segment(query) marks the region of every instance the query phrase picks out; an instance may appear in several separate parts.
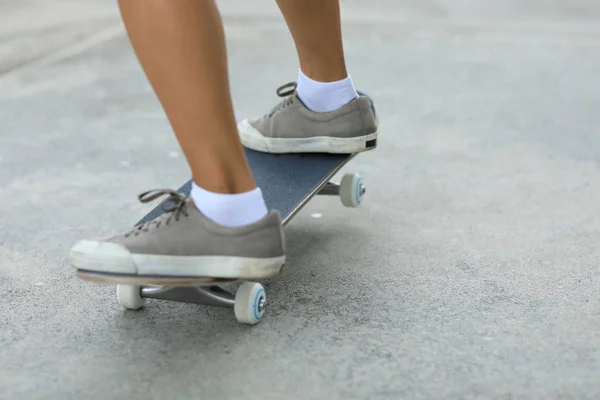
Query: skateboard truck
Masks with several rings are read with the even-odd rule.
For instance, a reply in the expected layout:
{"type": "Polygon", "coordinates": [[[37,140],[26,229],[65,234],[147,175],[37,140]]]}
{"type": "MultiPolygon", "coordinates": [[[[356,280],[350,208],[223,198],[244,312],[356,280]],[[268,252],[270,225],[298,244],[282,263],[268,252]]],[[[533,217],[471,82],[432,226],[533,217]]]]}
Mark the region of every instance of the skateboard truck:
{"type": "Polygon", "coordinates": [[[142,287],[140,294],[143,298],[149,298],[205,305],[226,308],[233,308],[235,303],[235,296],[223,289],[219,286],[213,285],[214,286],[200,287],[191,286],[177,287],[160,286],[156,287],[142,287]]]}
{"type": "MultiPolygon", "coordinates": [[[[203,286],[149,286],[117,285],[117,296],[119,304],[126,309],[138,309],[142,307],[148,298],[196,304],[233,309],[236,317],[239,322],[252,325],[260,321],[266,310],[267,301],[264,287],[258,282],[243,282],[237,290],[235,295],[218,285],[236,282],[236,280],[224,279],[215,279],[203,286]]],[[[343,205],[347,207],[355,207],[359,206],[366,191],[365,186],[358,174],[349,173],[344,175],[339,184],[329,181],[313,192],[313,194],[324,195],[338,195],[343,205]]],[[[292,218],[312,196],[309,196],[304,202],[297,207],[282,221],[285,226],[292,218]]]]}

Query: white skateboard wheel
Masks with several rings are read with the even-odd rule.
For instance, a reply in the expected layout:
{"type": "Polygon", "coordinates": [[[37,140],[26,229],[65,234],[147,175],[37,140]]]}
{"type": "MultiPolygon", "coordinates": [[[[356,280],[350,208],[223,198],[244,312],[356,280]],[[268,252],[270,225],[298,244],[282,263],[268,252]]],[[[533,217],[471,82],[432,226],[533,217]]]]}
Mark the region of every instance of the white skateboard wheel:
{"type": "Polygon", "coordinates": [[[234,311],[236,318],[240,323],[252,325],[256,324],[261,320],[266,308],[266,296],[264,288],[260,283],[252,282],[244,282],[237,290],[235,298],[234,311]]]}
{"type": "Polygon", "coordinates": [[[347,207],[358,207],[361,203],[366,190],[363,182],[359,174],[355,173],[348,173],[343,176],[340,185],[340,199],[343,205],[347,207]]]}
{"type": "Polygon", "coordinates": [[[145,298],[141,297],[141,286],[121,285],[117,285],[117,298],[120,305],[126,309],[136,310],[140,308],[145,304],[146,300],[145,298]]]}

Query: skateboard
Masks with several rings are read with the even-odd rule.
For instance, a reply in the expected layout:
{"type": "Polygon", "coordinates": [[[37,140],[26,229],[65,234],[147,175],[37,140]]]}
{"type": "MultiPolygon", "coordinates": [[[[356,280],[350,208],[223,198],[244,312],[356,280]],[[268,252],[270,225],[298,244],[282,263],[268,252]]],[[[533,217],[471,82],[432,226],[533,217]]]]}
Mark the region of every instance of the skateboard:
{"type": "MultiPolygon", "coordinates": [[[[246,155],[257,185],[262,191],[268,208],[279,210],[283,225],[287,225],[298,212],[316,195],[337,195],[345,207],[356,207],[360,205],[366,192],[364,183],[357,173],[346,173],[338,184],[330,180],[357,154],[271,154],[245,149],[246,155]]],[[[157,277],[151,285],[140,286],[135,278],[116,278],[112,281],[104,277],[82,271],[78,271],[78,276],[86,280],[117,284],[117,298],[120,305],[127,309],[140,309],[145,303],[147,298],[182,302],[229,308],[233,308],[237,321],[247,324],[255,324],[260,321],[266,309],[266,294],[263,286],[256,282],[243,282],[234,295],[220,286],[233,283],[240,280],[205,278],[183,279],[176,280],[157,277]]],[[[163,213],[162,206],[157,206],[135,225],[143,224],[158,217],[163,213]]],[[[190,194],[192,181],[190,180],[177,190],[186,196],[190,194]]]]}

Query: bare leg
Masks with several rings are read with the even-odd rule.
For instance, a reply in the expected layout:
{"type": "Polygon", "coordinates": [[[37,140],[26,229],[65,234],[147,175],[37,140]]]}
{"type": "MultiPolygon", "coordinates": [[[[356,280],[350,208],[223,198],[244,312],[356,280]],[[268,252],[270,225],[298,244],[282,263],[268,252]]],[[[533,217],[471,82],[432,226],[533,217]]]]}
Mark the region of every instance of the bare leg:
{"type": "Polygon", "coordinates": [[[277,0],[277,4],[284,16],[291,33],[294,39],[301,67],[304,74],[317,81],[324,82],[331,82],[341,80],[347,77],[347,73],[344,55],[341,28],[339,0],[277,0]]]}
{"type": "Polygon", "coordinates": [[[144,70],[166,113],[190,166],[195,184],[207,190],[219,193],[239,193],[249,191],[256,187],[239,139],[232,104],[228,79],[225,38],[220,14],[213,0],[120,0],[119,5],[131,41],[144,70]]]}

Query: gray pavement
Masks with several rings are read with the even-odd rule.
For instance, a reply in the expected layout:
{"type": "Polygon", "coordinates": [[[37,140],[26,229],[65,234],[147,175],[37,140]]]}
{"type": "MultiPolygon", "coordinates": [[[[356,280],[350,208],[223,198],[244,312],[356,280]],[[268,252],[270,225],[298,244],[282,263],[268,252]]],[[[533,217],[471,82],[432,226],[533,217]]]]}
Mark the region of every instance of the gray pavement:
{"type": "MultiPolygon", "coordinates": [[[[0,3],[0,368],[0,398],[5,399],[297,399],[464,399],[468,398],[591,399],[600,398],[600,248],[600,5],[592,0],[533,1],[449,0],[444,2],[404,0],[343,1],[345,38],[350,71],[360,88],[375,97],[381,114],[380,149],[357,158],[346,170],[360,172],[368,185],[367,201],[361,209],[344,209],[335,198],[317,198],[288,226],[289,264],[281,276],[266,283],[270,304],[265,320],[255,327],[240,326],[228,310],[150,300],[141,312],[124,311],[116,304],[115,288],[75,280],[65,263],[68,249],[75,240],[126,229],[149,209],[137,203],[136,194],[154,187],[176,187],[190,175],[176,142],[123,34],[114,2],[61,0],[6,0],[0,3]]],[[[272,1],[222,1],[229,41],[232,86],[238,118],[261,113],[275,103],[274,88],[295,78],[297,64],[291,40],[272,1]]]]}

